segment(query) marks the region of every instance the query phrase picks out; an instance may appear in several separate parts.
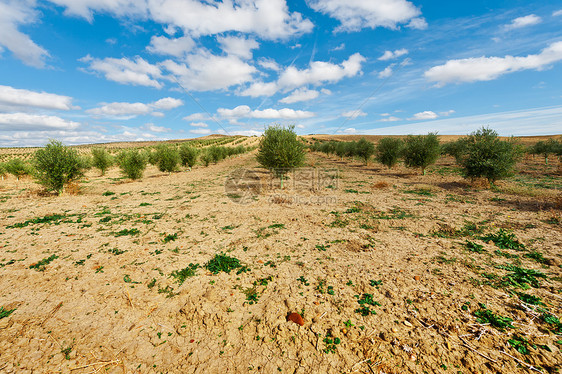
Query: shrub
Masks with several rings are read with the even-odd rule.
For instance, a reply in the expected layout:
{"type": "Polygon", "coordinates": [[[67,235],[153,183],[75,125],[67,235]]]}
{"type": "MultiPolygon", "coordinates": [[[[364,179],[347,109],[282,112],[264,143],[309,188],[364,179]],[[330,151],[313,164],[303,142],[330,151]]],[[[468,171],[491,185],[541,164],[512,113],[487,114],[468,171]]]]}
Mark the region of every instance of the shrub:
{"type": "Polygon", "coordinates": [[[530,149],[530,153],[534,154],[538,154],[543,156],[545,161],[545,165],[548,165],[548,158],[550,154],[554,154],[559,153],[559,149],[560,145],[557,140],[551,139],[546,140],[548,141],[540,141],[534,144],[530,149]]]}
{"type": "Polygon", "coordinates": [[[361,138],[355,145],[354,154],[362,160],[367,164],[372,155],[375,153],[375,148],[373,143],[369,141],[364,138],[361,138]]]}
{"type": "Polygon", "coordinates": [[[78,179],[82,176],[82,165],[81,160],[78,154],[75,150],[65,146],[59,141],[55,140],[51,140],[45,147],[36,151],[34,156],[35,176],[39,183],[43,185],[48,191],[56,191],[59,195],[63,193],[64,187],[67,184],[78,179]]]}
{"type": "Polygon", "coordinates": [[[147,149],[145,150],[144,151],[144,156],[149,164],[152,165],[157,165],[158,163],[158,157],[159,155],[157,150],[147,149]]]}
{"type": "Polygon", "coordinates": [[[180,157],[182,165],[184,166],[188,166],[190,169],[196,164],[197,158],[199,154],[199,150],[193,147],[186,143],[185,143],[181,145],[179,152],[180,157]]]}
{"type": "Polygon", "coordinates": [[[177,170],[180,162],[180,157],[178,151],[174,148],[169,147],[171,146],[166,145],[162,145],[157,148],[156,152],[157,164],[160,171],[170,173],[177,170]]]}
{"type": "Polygon", "coordinates": [[[5,163],[0,163],[0,176],[3,181],[6,176],[7,172],[5,163]]]}
{"type": "Polygon", "coordinates": [[[113,162],[112,157],[105,148],[92,148],[91,152],[92,154],[92,166],[100,170],[101,175],[105,175],[106,170],[111,166],[113,162]]]}
{"type": "Polygon", "coordinates": [[[404,159],[406,167],[420,168],[423,176],[425,175],[425,171],[428,166],[436,162],[440,154],[440,144],[436,133],[429,133],[428,135],[408,136],[405,142],[404,151],[404,159]]]}
{"type": "Polygon", "coordinates": [[[283,188],[283,176],[291,169],[301,166],[304,162],[305,157],[304,144],[298,140],[297,135],[294,131],[294,126],[286,128],[276,125],[267,128],[262,139],[261,139],[257,157],[257,161],[263,166],[272,170],[281,180],[281,188],[283,188]]]}
{"type": "Polygon", "coordinates": [[[25,162],[19,158],[14,158],[5,163],[4,165],[6,172],[15,176],[18,181],[20,177],[25,175],[29,175],[33,173],[33,169],[31,165],[25,162]]]}
{"type": "Polygon", "coordinates": [[[441,154],[446,154],[450,156],[454,157],[457,162],[458,163],[464,150],[465,144],[465,139],[458,139],[458,140],[446,143],[442,145],[441,150],[441,154]]]}
{"type": "Polygon", "coordinates": [[[378,143],[376,147],[375,156],[376,160],[390,169],[396,165],[398,161],[401,156],[403,148],[403,140],[396,138],[386,137],[381,139],[378,143]]]}
{"type": "Polygon", "coordinates": [[[208,167],[212,160],[212,157],[208,151],[209,150],[205,151],[204,152],[201,157],[201,161],[202,161],[205,167],[208,167]]]}
{"type": "Polygon", "coordinates": [[[137,149],[132,149],[134,150],[122,151],[119,155],[119,164],[122,174],[131,179],[134,180],[142,178],[145,169],[147,164],[147,160],[146,156],[137,149]]]}
{"type": "Polygon", "coordinates": [[[486,178],[492,184],[497,180],[510,176],[516,163],[521,156],[522,150],[517,144],[512,141],[503,141],[498,138],[498,134],[492,129],[483,127],[469,135],[465,140],[465,146],[460,158],[459,163],[463,170],[464,177],[472,179],[482,177],[486,178]]]}

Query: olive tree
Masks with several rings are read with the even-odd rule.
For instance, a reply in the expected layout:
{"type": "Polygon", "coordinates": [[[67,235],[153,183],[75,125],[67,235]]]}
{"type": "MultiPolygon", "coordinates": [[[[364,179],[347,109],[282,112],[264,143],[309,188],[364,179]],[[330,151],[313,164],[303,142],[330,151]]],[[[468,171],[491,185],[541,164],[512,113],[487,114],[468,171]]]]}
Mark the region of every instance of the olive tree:
{"type": "Polygon", "coordinates": [[[556,140],[552,139],[548,139],[547,141],[540,141],[534,144],[530,149],[530,153],[542,155],[544,157],[545,165],[548,165],[548,159],[550,154],[556,154],[559,146],[559,144],[556,140]]]}
{"type": "Polygon", "coordinates": [[[396,165],[398,161],[402,154],[404,144],[402,140],[398,138],[386,137],[381,139],[378,143],[376,147],[375,154],[375,159],[382,164],[386,166],[390,169],[396,165]]]}
{"type": "Polygon", "coordinates": [[[178,170],[178,165],[180,162],[180,156],[177,149],[171,147],[167,145],[162,145],[157,148],[156,153],[156,163],[160,171],[170,173],[178,170]]]}
{"type": "Polygon", "coordinates": [[[355,145],[355,155],[365,162],[365,164],[367,164],[369,160],[373,155],[375,152],[375,147],[373,143],[369,141],[364,138],[361,138],[355,145]]]}
{"type": "Polygon", "coordinates": [[[111,167],[113,162],[112,157],[109,153],[105,148],[92,148],[91,152],[92,154],[92,166],[100,170],[101,175],[105,175],[105,173],[109,167],[111,167]]]}
{"type": "Polygon", "coordinates": [[[123,151],[119,154],[118,158],[119,162],[119,166],[123,175],[133,180],[142,178],[145,169],[147,165],[147,159],[145,154],[140,152],[138,149],[132,149],[134,150],[123,151]]]}
{"type": "Polygon", "coordinates": [[[440,154],[440,143],[436,133],[430,133],[426,135],[411,136],[413,135],[408,136],[405,141],[404,152],[404,162],[407,167],[420,168],[423,175],[425,175],[426,168],[436,162],[440,154]]]}
{"type": "Polygon", "coordinates": [[[504,141],[499,138],[497,132],[489,128],[482,128],[470,134],[465,140],[465,146],[460,157],[459,163],[463,170],[463,175],[467,178],[475,178],[484,177],[492,184],[497,180],[510,176],[515,165],[522,155],[522,148],[513,141],[504,141]]]}
{"type": "Polygon", "coordinates": [[[281,179],[281,188],[283,188],[283,179],[286,173],[291,169],[299,167],[303,165],[305,157],[305,145],[298,139],[297,135],[294,131],[294,125],[286,128],[279,125],[275,125],[267,128],[260,142],[257,157],[257,161],[263,166],[272,170],[273,173],[281,179]]]}
{"type": "Polygon", "coordinates": [[[47,190],[56,192],[60,195],[63,193],[65,185],[80,178],[83,174],[82,169],[82,162],[76,150],[70,148],[66,146],[61,142],[56,140],[50,140],[50,142],[43,148],[36,151],[34,155],[33,164],[35,168],[34,175],[38,182],[44,186],[47,190]]]}
{"type": "Polygon", "coordinates": [[[190,170],[196,163],[199,154],[199,150],[193,147],[186,143],[185,143],[183,144],[182,144],[179,150],[180,159],[183,166],[188,166],[190,170]]]}

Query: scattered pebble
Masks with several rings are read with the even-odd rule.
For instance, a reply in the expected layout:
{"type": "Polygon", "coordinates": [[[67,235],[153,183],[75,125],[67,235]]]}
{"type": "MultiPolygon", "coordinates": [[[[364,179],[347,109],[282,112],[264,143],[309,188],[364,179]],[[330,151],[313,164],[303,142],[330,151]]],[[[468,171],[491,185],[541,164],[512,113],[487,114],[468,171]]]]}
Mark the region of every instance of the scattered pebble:
{"type": "Polygon", "coordinates": [[[421,280],[420,279],[420,276],[416,275],[415,277],[414,275],[414,280],[417,281],[421,280]]]}
{"type": "Polygon", "coordinates": [[[290,313],[287,317],[287,321],[291,321],[302,326],[304,325],[304,321],[301,315],[297,313],[290,313]]]}
{"type": "Polygon", "coordinates": [[[408,321],[406,320],[402,323],[405,323],[403,324],[409,327],[412,327],[413,325],[408,321]]]}

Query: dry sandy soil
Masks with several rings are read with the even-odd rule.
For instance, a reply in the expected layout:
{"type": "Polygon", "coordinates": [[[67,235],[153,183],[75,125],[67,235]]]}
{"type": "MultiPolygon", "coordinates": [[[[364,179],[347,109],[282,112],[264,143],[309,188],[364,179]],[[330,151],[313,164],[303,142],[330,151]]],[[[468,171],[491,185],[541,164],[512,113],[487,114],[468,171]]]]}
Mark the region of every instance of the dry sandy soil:
{"type": "Polygon", "coordinates": [[[562,317],[562,232],[559,195],[562,184],[555,160],[547,167],[530,158],[519,166],[520,174],[495,190],[477,188],[462,180],[451,160],[444,158],[424,176],[402,167],[391,170],[318,154],[308,154],[308,170],[290,176],[283,191],[257,163],[251,153],[218,164],[167,175],[150,167],[141,181],[122,180],[116,168],[103,177],[91,170],[75,195],[45,196],[33,181],[8,178],[0,183],[0,307],[14,312],[0,319],[0,372],[5,373],[385,373],[493,373],[558,372],[562,367],[562,325],[556,325],[556,317],[562,317]],[[220,252],[238,259],[244,267],[214,274],[204,266],[220,252]],[[496,234],[501,227],[514,235],[526,248],[502,249],[482,235],[496,234]],[[249,169],[249,179],[233,180],[225,193],[225,179],[239,168],[249,169]],[[181,281],[171,274],[196,263],[195,274],[181,281]],[[304,325],[286,320],[289,313],[300,313],[304,325]],[[517,277],[516,269],[527,269],[526,278],[517,277]],[[482,246],[467,247],[466,240],[482,246]]]}

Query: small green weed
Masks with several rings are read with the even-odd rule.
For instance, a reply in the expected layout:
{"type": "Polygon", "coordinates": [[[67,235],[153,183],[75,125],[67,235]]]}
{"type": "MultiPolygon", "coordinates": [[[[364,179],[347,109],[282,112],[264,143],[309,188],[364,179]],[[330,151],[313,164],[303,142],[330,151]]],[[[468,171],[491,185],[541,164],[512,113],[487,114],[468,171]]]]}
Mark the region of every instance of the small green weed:
{"type": "Polygon", "coordinates": [[[502,331],[506,328],[514,328],[514,326],[510,323],[514,320],[508,317],[504,317],[488,309],[485,304],[479,302],[480,309],[473,313],[476,318],[477,318],[477,322],[482,324],[486,323],[502,331]]]}
{"type": "Polygon", "coordinates": [[[172,272],[170,276],[176,279],[176,282],[180,285],[182,285],[187,278],[190,277],[195,276],[197,270],[200,266],[199,264],[195,264],[191,263],[185,268],[180,270],[176,270],[172,272]]]}
{"type": "Polygon", "coordinates": [[[486,242],[491,241],[500,249],[525,250],[525,245],[519,242],[513,233],[507,231],[503,229],[499,229],[496,234],[490,234],[480,237],[480,239],[486,242]]]}
{"type": "Polygon", "coordinates": [[[51,262],[59,257],[60,256],[54,255],[50,255],[52,256],[43,259],[29,266],[30,269],[34,269],[38,271],[43,271],[46,269],[46,265],[47,265],[51,262]]]}
{"type": "Polygon", "coordinates": [[[163,243],[169,243],[169,242],[177,240],[178,236],[178,233],[173,233],[175,234],[164,234],[164,238],[162,240],[163,243]]]}
{"type": "Polygon", "coordinates": [[[527,289],[529,288],[529,286],[536,288],[540,287],[539,277],[545,279],[548,277],[543,273],[533,269],[527,269],[523,268],[513,265],[497,265],[498,268],[504,269],[510,271],[503,278],[508,284],[518,288],[527,289]]]}
{"type": "Polygon", "coordinates": [[[212,272],[213,274],[217,274],[222,271],[228,273],[235,269],[239,269],[237,273],[238,274],[249,269],[242,265],[238,259],[227,255],[222,253],[217,254],[210,260],[205,264],[205,268],[212,272]]]}
{"type": "Polygon", "coordinates": [[[468,240],[466,240],[465,244],[465,248],[470,251],[473,252],[481,254],[482,253],[486,252],[482,245],[468,240]]]}
{"type": "Polygon", "coordinates": [[[140,234],[140,230],[139,230],[135,228],[131,229],[124,229],[118,232],[115,232],[114,235],[115,237],[128,236],[136,236],[140,234]]]}
{"type": "Polygon", "coordinates": [[[297,278],[297,281],[301,282],[304,286],[308,286],[310,285],[308,281],[304,276],[299,276],[301,277],[297,278]]]}
{"type": "Polygon", "coordinates": [[[1,308],[0,306],[0,319],[6,318],[10,316],[16,309],[4,309],[3,305],[1,308]]]}
{"type": "Polygon", "coordinates": [[[381,306],[381,304],[373,299],[373,294],[364,293],[360,296],[361,295],[357,295],[353,296],[358,299],[357,301],[360,306],[360,308],[356,309],[354,312],[359,313],[363,316],[368,316],[372,314],[376,314],[376,311],[372,310],[369,306],[381,306]]]}

